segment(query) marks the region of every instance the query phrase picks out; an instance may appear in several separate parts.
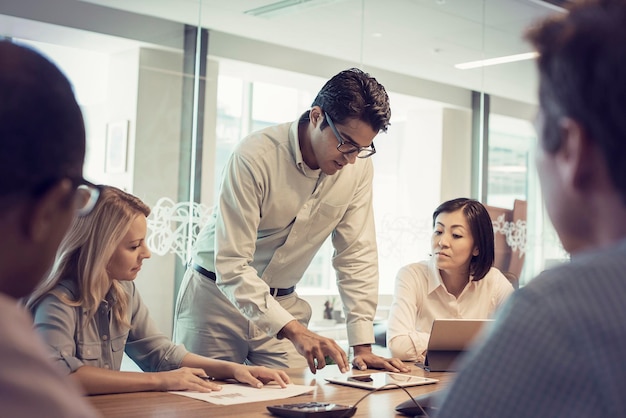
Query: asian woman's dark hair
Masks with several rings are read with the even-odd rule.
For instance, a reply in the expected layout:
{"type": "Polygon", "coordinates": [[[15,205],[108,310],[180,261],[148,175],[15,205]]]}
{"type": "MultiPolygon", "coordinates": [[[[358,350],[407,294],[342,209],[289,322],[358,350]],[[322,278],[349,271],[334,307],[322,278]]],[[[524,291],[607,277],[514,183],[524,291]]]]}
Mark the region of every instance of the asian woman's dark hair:
{"type": "Polygon", "coordinates": [[[492,221],[484,205],[474,199],[462,198],[457,198],[443,203],[437,207],[433,214],[433,228],[435,225],[435,221],[438,215],[442,213],[450,213],[462,209],[470,228],[475,244],[479,251],[478,256],[473,256],[470,265],[470,273],[473,277],[473,281],[481,280],[488,273],[494,262],[495,257],[494,236],[492,221]]]}

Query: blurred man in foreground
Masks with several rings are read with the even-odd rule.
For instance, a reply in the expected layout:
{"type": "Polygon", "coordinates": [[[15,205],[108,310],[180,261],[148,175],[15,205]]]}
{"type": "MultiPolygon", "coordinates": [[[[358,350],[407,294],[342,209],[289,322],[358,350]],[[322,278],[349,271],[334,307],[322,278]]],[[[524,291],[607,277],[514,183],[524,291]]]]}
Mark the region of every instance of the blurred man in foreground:
{"type": "Polygon", "coordinates": [[[82,173],[85,150],[85,132],[82,115],[68,80],[54,65],[34,51],[2,40],[0,46],[0,339],[0,415],[8,417],[94,417],[96,413],[81,396],[79,389],[57,371],[49,360],[47,352],[32,327],[32,320],[18,305],[18,299],[28,294],[51,266],[58,246],[77,211],[85,212],[97,198],[97,190],[86,186],[82,173]]]}
{"type": "Polygon", "coordinates": [[[550,18],[529,30],[527,37],[539,53],[538,64],[540,78],[537,167],[547,210],[564,247],[572,256],[571,262],[543,273],[514,295],[502,312],[485,342],[469,355],[461,371],[445,396],[438,417],[609,417],[626,416],[626,363],[623,358],[626,348],[626,166],[626,3],[622,0],[593,0],[574,3],[569,12],[550,18]]]}

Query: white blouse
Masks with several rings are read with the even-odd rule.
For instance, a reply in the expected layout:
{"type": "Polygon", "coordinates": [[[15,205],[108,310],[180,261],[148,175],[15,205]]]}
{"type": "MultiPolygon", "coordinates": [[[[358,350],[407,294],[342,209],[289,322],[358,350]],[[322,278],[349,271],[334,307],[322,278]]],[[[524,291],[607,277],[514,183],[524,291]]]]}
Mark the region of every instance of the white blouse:
{"type": "Polygon", "coordinates": [[[405,266],[399,270],[396,278],[394,298],[389,315],[387,337],[387,344],[393,356],[408,361],[423,361],[434,319],[487,319],[493,317],[494,313],[514,291],[513,286],[499,270],[492,267],[485,277],[478,281],[470,281],[458,298],[448,292],[433,261],[423,261],[405,266]]]}

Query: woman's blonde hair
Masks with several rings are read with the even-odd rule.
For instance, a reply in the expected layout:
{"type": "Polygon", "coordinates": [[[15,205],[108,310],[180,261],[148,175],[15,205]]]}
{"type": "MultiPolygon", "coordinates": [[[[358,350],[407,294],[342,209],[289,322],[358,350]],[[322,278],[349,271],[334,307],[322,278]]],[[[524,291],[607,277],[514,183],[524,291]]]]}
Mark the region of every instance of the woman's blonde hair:
{"type": "Polygon", "coordinates": [[[117,188],[110,186],[102,186],[99,199],[92,212],[83,217],[76,217],[61,243],[53,266],[48,276],[33,292],[27,302],[27,307],[33,309],[42,298],[49,293],[53,293],[69,306],[79,306],[87,311],[90,320],[109,291],[116,302],[113,307],[114,318],[121,323],[130,326],[125,318],[128,304],[128,296],[117,280],[110,280],[107,273],[107,265],[116,249],[125,236],[135,218],[140,215],[148,217],[151,209],[138,198],[117,188]],[[70,280],[75,281],[77,292],[72,299],[54,289],[61,280],[70,280]]]}

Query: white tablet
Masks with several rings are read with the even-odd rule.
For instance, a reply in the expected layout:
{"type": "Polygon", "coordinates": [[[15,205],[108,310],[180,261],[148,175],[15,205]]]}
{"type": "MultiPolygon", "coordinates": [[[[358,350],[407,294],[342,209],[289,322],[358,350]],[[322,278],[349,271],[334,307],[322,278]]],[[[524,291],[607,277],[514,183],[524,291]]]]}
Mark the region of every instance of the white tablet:
{"type": "Polygon", "coordinates": [[[350,375],[343,375],[324,379],[329,382],[344,385],[373,390],[376,389],[391,389],[403,387],[432,384],[439,380],[430,378],[390,372],[375,372],[377,373],[350,375]]]}

